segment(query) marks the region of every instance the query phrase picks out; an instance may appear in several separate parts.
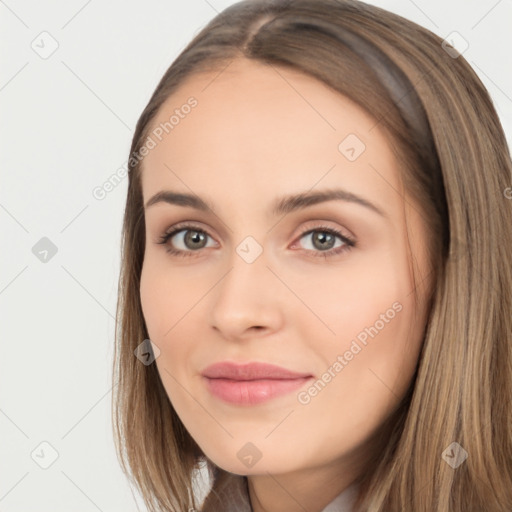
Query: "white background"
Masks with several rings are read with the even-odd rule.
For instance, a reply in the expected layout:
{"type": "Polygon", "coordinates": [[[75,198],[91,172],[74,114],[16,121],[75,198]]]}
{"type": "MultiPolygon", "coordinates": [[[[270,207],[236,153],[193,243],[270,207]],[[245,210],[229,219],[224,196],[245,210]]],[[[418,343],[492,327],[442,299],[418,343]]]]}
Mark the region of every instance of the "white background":
{"type": "MultiPolygon", "coordinates": [[[[100,186],[126,162],[136,121],[165,70],[182,49],[211,18],[233,2],[216,0],[162,1],[47,1],[0,1],[1,58],[0,91],[1,168],[0,205],[1,240],[0,261],[1,354],[0,359],[0,504],[1,512],[29,511],[52,512],[136,511],[136,503],[115,456],[110,423],[111,369],[121,230],[127,183],[127,177],[101,201],[92,196],[93,188],[100,186]],[[44,60],[30,47],[45,30],[59,43],[56,52],[44,60]],[[31,250],[42,237],[50,238],[58,252],[43,264],[31,250]],[[49,469],[42,469],[30,455],[36,449],[37,461],[50,460],[51,450],[40,442],[48,442],[59,454],[49,469]]],[[[512,130],[512,74],[510,62],[512,7],[510,0],[433,1],[429,0],[383,0],[370,2],[402,15],[444,37],[456,30],[470,43],[464,54],[490,91],[510,142],[512,130]]]]}

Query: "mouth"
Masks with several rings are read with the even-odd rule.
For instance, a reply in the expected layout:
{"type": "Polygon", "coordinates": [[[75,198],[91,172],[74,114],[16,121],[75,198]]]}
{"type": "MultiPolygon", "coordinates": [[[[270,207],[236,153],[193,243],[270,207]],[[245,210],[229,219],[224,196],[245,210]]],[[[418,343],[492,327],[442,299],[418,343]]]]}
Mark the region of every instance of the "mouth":
{"type": "Polygon", "coordinates": [[[252,363],[241,365],[227,361],[209,366],[201,373],[206,386],[211,394],[227,403],[238,405],[255,405],[292,392],[298,389],[313,378],[312,374],[295,372],[281,367],[265,363],[252,363]]]}

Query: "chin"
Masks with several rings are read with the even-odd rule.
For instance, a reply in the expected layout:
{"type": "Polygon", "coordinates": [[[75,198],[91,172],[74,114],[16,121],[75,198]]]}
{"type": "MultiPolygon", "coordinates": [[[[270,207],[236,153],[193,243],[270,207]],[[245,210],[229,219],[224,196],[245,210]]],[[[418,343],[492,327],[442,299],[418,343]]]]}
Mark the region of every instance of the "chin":
{"type": "Polygon", "coordinates": [[[203,452],[211,462],[220,468],[228,472],[244,476],[270,473],[274,474],[285,473],[293,471],[298,468],[291,465],[291,457],[283,453],[274,451],[266,457],[264,451],[259,449],[249,441],[245,441],[241,443],[234,443],[229,447],[219,448],[218,444],[213,451],[201,448],[203,452]]]}

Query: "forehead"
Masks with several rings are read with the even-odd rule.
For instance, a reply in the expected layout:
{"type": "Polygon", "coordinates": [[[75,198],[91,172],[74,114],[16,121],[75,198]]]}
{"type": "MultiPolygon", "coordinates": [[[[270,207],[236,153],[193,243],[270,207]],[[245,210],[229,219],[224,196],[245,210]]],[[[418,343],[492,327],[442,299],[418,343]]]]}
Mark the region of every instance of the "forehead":
{"type": "Polygon", "coordinates": [[[397,181],[396,163],[387,139],[381,131],[375,119],[350,100],[320,81],[296,70],[239,58],[216,71],[192,75],[165,101],[151,125],[150,134],[156,145],[144,158],[142,176],[144,200],[167,184],[185,191],[184,185],[201,190],[225,190],[227,183],[238,184],[242,181],[249,187],[262,193],[282,190],[290,193],[290,188],[309,189],[321,179],[324,186],[340,184],[340,180],[361,190],[372,181],[375,194],[384,194],[396,201],[396,192],[387,189],[397,181]],[[356,187],[357,179],[367,182],[356,187]]]}

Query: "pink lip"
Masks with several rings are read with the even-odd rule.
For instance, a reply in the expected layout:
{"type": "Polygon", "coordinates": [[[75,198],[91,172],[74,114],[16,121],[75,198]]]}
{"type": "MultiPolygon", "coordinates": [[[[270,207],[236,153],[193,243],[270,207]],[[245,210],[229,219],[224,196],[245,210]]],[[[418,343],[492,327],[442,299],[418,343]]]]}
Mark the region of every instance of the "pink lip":
{"type": "Polygon", "coordinates": [[[254,405],[293,391],[312,378],[312,374],[294,372],[278,366],[258,362],[241,365],[226,361],[209,366],[202,373],[209,391],[214,395],[227,402],[239,405],[254,405]]]}

